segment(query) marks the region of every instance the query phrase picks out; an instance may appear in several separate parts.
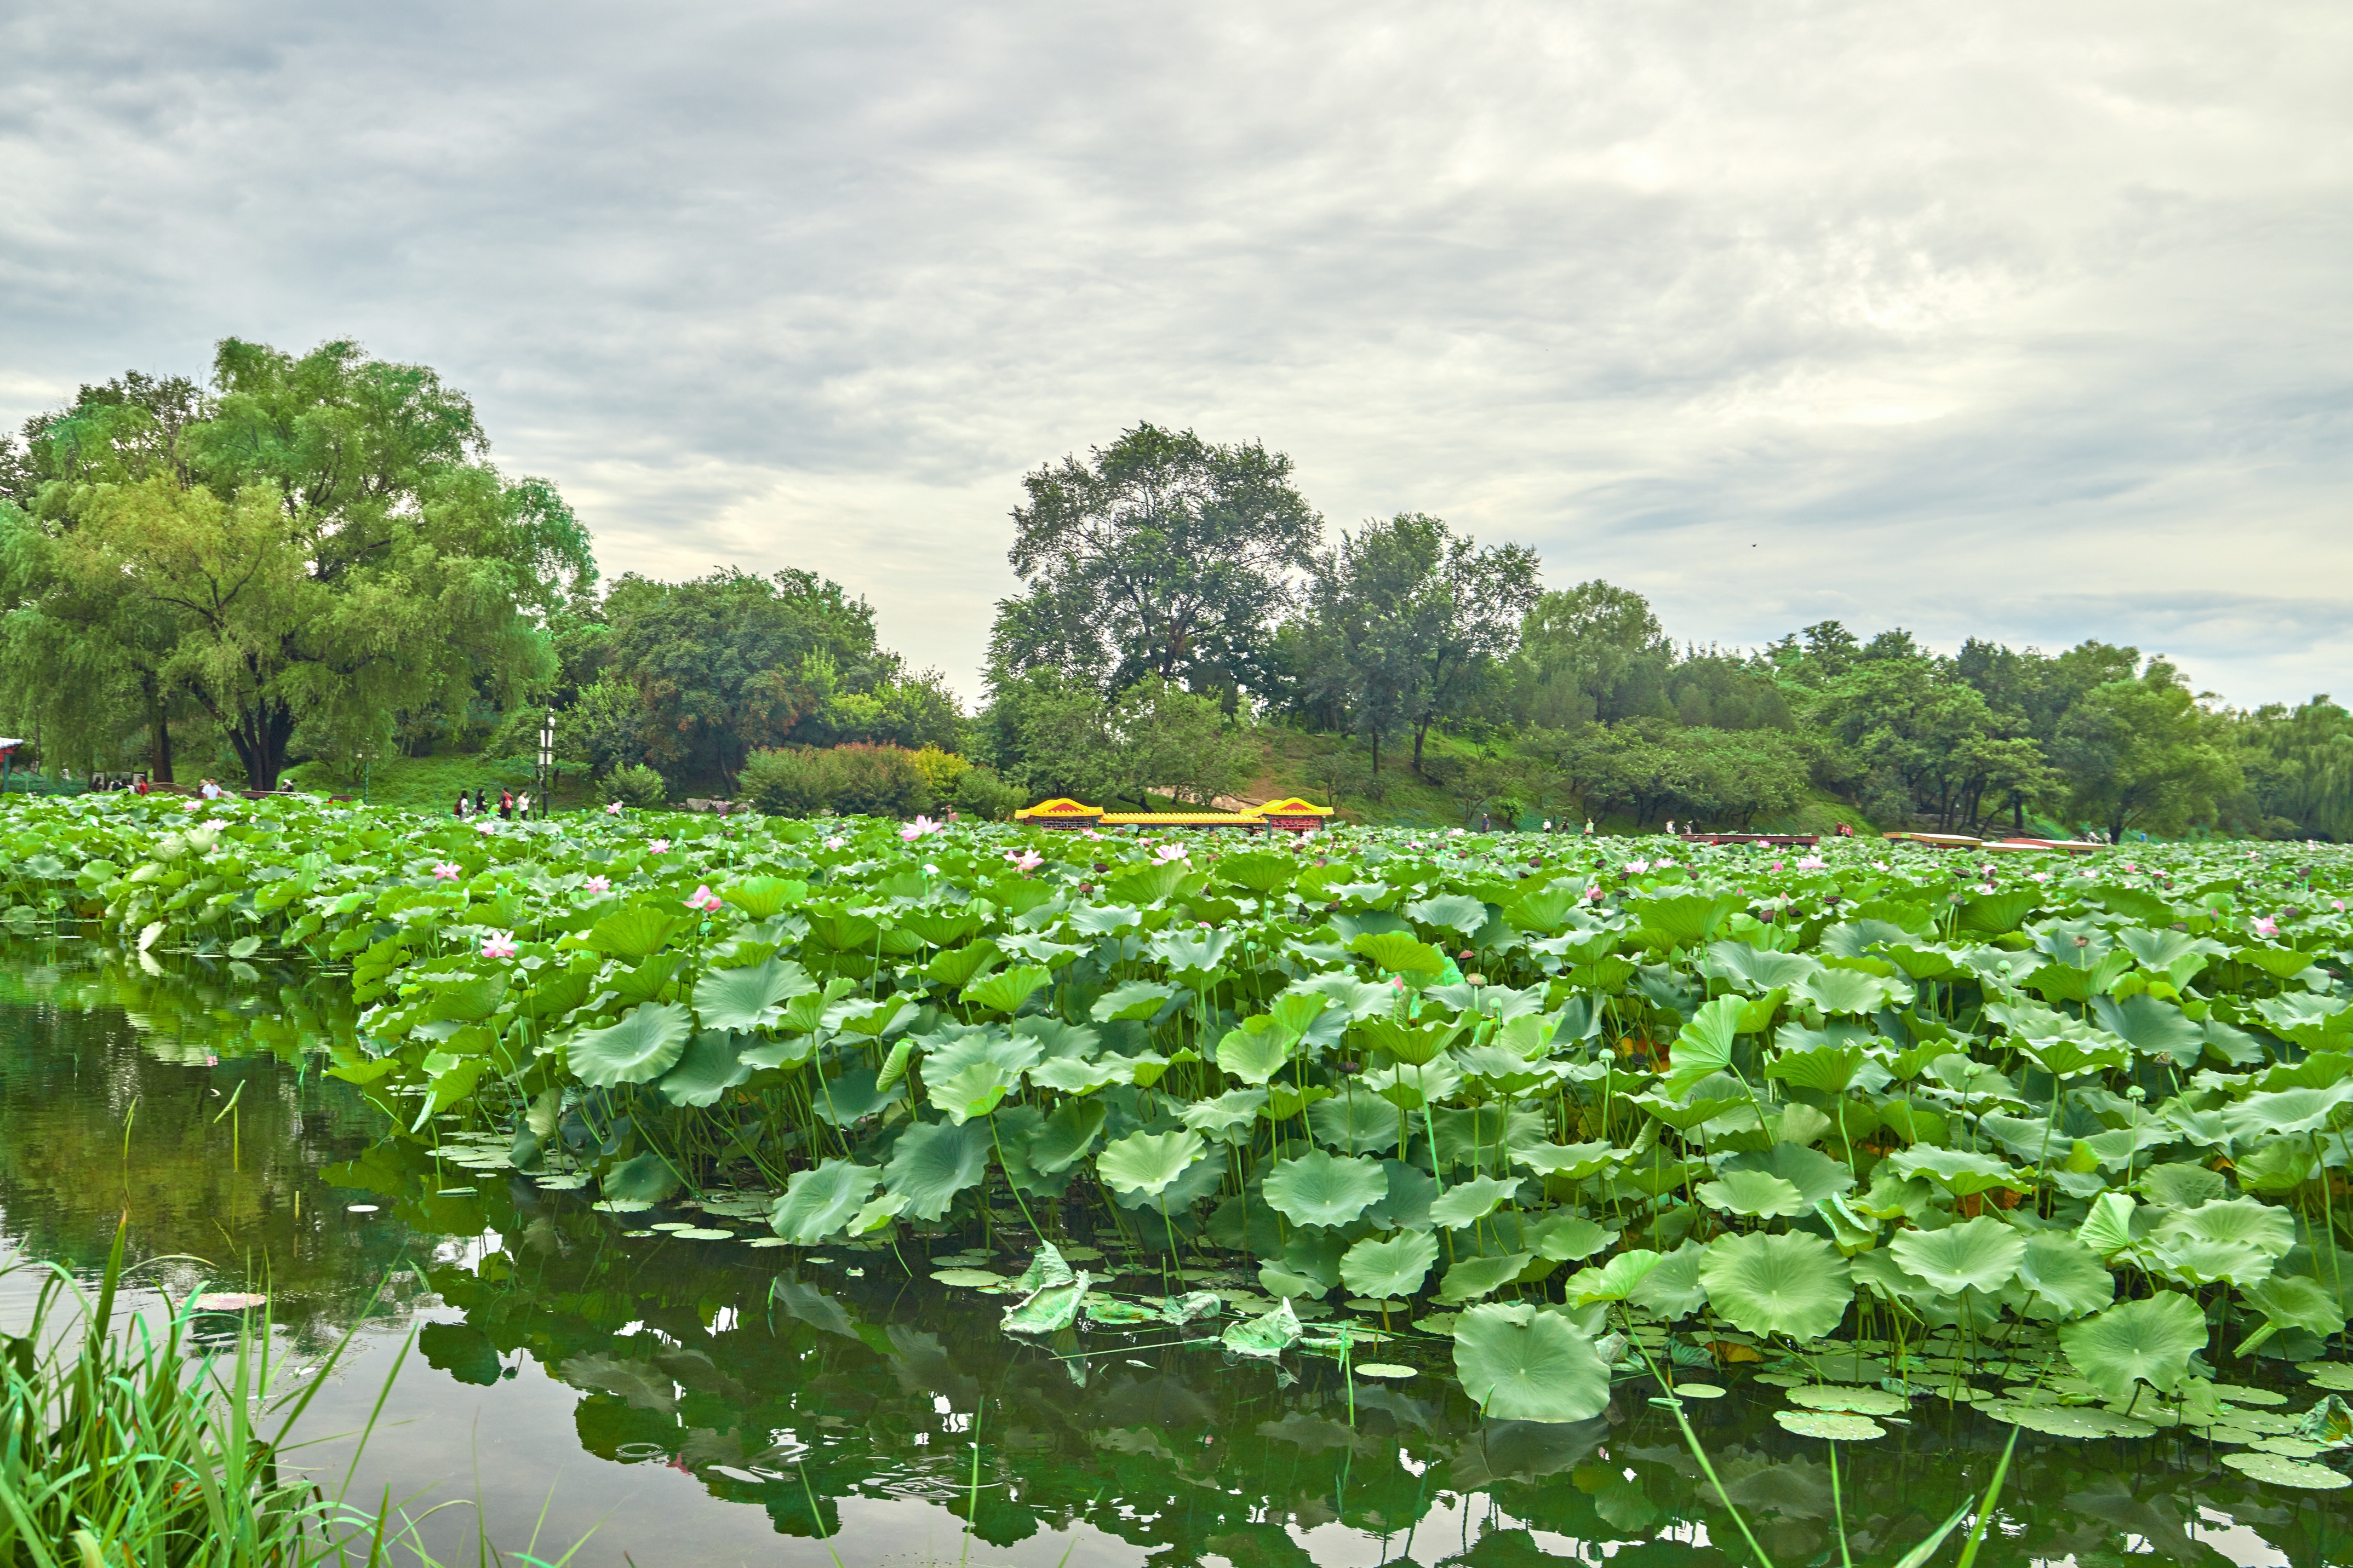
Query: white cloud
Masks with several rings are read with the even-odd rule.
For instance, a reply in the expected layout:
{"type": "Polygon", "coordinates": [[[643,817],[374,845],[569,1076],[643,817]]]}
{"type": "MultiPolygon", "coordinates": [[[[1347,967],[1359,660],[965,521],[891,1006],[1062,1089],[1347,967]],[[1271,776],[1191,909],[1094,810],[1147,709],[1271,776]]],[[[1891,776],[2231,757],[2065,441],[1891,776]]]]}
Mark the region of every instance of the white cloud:
{"type": "Polygon", "coordinates": [[[16,417],[122,367],[193,370],[227,332],[297,346],[351,332],[382,354],[431,362],[477,397],[503,463],[558,479],[595,529],[609,571],[814,566],[876,601],[886,637],[972,689],[1022,469],[1147,418],[1285,448],[1335,525],[1406,507],[1540,546],[1559,583],[1601,574],[1651,592],[1677,636],[1750,644],[1820,616],[2053,646],[2094,635],[2168,652],[2239,701],[2344,688],[2352,344],[2340,271],[2352,226],[2343,7],[1856,4],[1071,6],[319,7],[219,0],[206,7],[96,5],[0,22],[0,410],[16,417]]]}

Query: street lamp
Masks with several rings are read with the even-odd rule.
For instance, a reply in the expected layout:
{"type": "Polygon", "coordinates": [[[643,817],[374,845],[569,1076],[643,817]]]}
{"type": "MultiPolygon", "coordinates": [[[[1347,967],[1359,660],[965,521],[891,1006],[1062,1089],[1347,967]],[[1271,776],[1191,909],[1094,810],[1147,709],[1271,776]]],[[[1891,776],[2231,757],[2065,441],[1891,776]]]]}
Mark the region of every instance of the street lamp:
{"type": "Polygon", "coordinates": [[[539,763],[542,808],[543,812],[551,808],[554,784],[554,754],[555,732],[555,711],[552,706],[546,710],[540,736],[539,763]]]}

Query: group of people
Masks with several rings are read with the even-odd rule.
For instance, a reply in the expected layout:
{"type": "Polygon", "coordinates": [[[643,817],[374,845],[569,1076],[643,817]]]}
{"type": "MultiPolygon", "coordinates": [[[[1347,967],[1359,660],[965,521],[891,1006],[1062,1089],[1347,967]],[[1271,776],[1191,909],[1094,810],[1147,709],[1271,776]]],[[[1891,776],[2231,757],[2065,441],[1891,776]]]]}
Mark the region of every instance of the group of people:
{"type": "Polygon", "coordinates": [[[492,811],[502,820],[530,819],[533,809],[533,798],[528,791],[519,794],[502,789],[494,807],[490,804],[485,790],[477,788],[469,798],[469,793],[461,789],[458,794],[452,816],[461,819],[488,815],[492,811]]]}

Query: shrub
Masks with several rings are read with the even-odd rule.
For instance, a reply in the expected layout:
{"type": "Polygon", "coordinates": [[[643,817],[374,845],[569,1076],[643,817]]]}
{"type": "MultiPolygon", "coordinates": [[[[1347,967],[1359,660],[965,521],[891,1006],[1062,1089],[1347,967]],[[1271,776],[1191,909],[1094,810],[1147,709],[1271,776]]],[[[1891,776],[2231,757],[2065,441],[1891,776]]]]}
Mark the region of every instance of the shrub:
{"type": "Polygon", "coordinates": [[[971,766],[958,778],[952,802],[960,816],[976,820],[1005,820],[1027,803],[1024,793],[985,766],[971,766]]]}
{"type": "Polygon", "coordinates": [[[738,796],[766,816],[806,816],[829,809],[839,788],[840,770],[829,750],[807,748],[761,750],[754,752],[738,773],[738,796]]]}
{"type": "Polygon", "coordinates": [[[893,745],[856,742],[834,747],[765,750],[754,753],[739,774],[738,794],[766,816],[807,816],[828,811],[839,814],[902,817],[932,808],[935,797],[926,786],[917,753],[893,745]]]}
{"type": "Polygon", "coordinates": [[[608,773],[600,784],[600,795],[607,802],[617,801],[626,805],[641,808],[661,808],[667,802],[667,784],[662,775],[650,766],[639,763],[617,767],[608,773]]]}
{"type": "Polygon", "coordinates": [[[935,804],[955,800],[959,783],[974,765],[967,758],[933,745],[927,745],[912,752],[910,759],[921,778],[928,795],[935,804]]]}

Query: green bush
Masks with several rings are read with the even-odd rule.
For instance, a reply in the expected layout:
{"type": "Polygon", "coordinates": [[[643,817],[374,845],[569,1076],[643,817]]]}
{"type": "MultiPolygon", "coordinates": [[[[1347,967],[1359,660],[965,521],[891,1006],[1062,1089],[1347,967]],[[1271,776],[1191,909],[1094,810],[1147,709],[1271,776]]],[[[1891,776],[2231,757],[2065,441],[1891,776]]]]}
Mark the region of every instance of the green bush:
{"type": "Polygon", "coordinates": [[[1002,779],[997,773],[984,766],[972,766],[957,779],[951,801],[960,816],[976,820],[1005,820],[1027,803],[1024,792],[1002,779]]]}
{"type": "Polygon", "coordinates": [[[894,745],[855,742],[834,747],[767,750],[754,752],[738,775],[738,793],[765,815],[799,816],[823,813],[901,817],[933,809],[934,803],[914,753],[894,745]]]}
{"type": "Polygon", "coordinates": [[[617,801],[632,807],[659,809],[667,804],[668,787],[663,776],[654,769],[642,763],[617,767],[607,775],[600,786],[600,795],[607,802],[617,801]]]}

